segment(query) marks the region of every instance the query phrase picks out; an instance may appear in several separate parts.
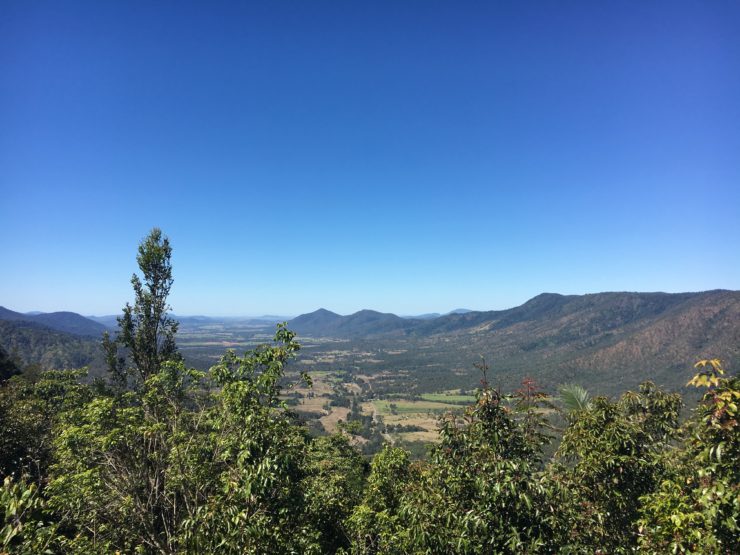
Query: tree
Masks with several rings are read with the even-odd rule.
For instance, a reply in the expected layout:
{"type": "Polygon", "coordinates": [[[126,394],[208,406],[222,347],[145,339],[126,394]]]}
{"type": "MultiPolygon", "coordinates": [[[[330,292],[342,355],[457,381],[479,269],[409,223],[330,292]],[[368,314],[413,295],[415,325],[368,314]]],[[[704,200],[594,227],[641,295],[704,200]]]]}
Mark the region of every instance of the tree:
{"type": "Polygon", "coordinates": [[[0,385],[0,477],[11,475],[24,476],[30,480],[40,483],[44,481],[52,456],[52,430],[61,412],[86,402],[90,396],[89,388],[79,382],[86,374],[85,370],[43,371],[35,380],[30,380],[27,374],[16,376],[0,385]]]}
{"type": "MultiPolygon", "coordinates": [[[[290,413],[281,397],[285,366],[300,347],[291,332],[279,324],[273,344],[261,345],[239,357],[231,350],[206,373],[186,368],[173,344],[176,324],[167,317],[166,298],[172,283],[169,242],[156,229],[140,244],[138,260],[144,278],[133,276],[136,303],[125,307],[117,339],[105,338],[108,357],[120,390],[97,384],[88,387],[92,397],[61,412],[53,428],[53,462],[43,494],[60,533],[55,540],[61,552],[88,553],[112,552],[175,553],[323,553],[350,546],[342,524],[360,498],[364,475],[363,459],[342,437],[313,441],[290,413]]],[[[25,518],[28,530],[39,517],[11,517],[15,531],[25,518]]]]}
{"type": "Polygon", "coordinates": [[[548,469],[549,479],[557,486],[564,489],[564,495],[558,505],[558,517],[563,535],[556,543],[578,553],[587,552],[622,553],[633,552],[637,546],[640,497],[655,491],[665,474],[665,465],[662,455],[675,437],[681,405],[680,395],[664,392],[651,383],[647,382],[640,386],[639,392],[628,392],[615,402],[602,396],[594,398],[587,407],[571,414],[554,462],[548,469]]]}
{"type": "Polygon", "coordinates": [[[543,400],[530,380],[512,399],[517,409],[514,414],[507,405],[509,400],[490,387],[484,377],[482,389],[478,391],[476,404],[468,408],[463,416],[447,415],[440,422],[441,443],[433,449],[429,463],[410,464],[408,454],[401,450],[389,448],[376,455],[363,502],[354,511],[348,522],[354,542],[353,553],[360,555],[415,553],[530,553],[547,550],[552,534],[549,519],[555,510],[538,472],[541,450],[548,437],[539,429],[540,422],[535,413],[543,400]]]}
{"type": "Polygon", "coordinates": [[[21,373],[15,360],[13,360],[4,348],[0,345],[0,382],[4,381],[12,376],[21,373]]]}
{"type": "Polygon", "coordinates": [[[325,439],[314,445],[288,411],[280,397],[284,368],[299,348],[292,333],[280,325],[272,345],[262,345],[240,357],[231,350],[207,373],[185,368],[183,362],[166,362],[138,388],[118,395],[98,395],[89,402],[64,413],[54,435],[55,462],[47,491],[51,508],[61,519],[61,527],[68,532],[63,551],[68,552],[225,553],[322,553],[346,543],[340,524],[360,497],[362,473],[361,457],[345,442],[325,439]]]}
{"type": "Polygon", "coordinates": [[[376,454],[372,461],[371,468],[361,503],[355,507],[347,522],[352,542],[351,553],[356,555],[399,554],[411,551],[411,540],[409,530],[400,513],[406,491],[418,487],[419,473],[412,473],[409,453],[402,449],[385,445],[382,451],[376,454]]]}
{"type": "Polygon", "coordinates": [[[687,385],[708,388],[692,417],[685,424],[682,430],[683,440],[677,448],[665,453],[665,463],[668,469],[668,475],[655,492],[642,498],[643,509],[640,524],[640,549],[650,553],[740,553],[740,426],[738,422],[740,418],[740,378],[726,376],[719,359],[699,361],[695,366],[700,371],[687,385]]]}
{"type": "Polygon", "coordinates": [[[149,234],[138,246],[137,263],[143,275],[143,281],[135,273],[131,279],[135,295],[134,305],[126,304],[122,316],[118,318],[119,332],[115,339],[111,339],[108,333],[104,333],[103,344],[109,369],[116,382],[123,387],[131,380],[141,383],[158,371],[164,361],[177,361],[181,359],[174,340],[179,324],[168,316],[168,312],[171,308],[166,301],[173,283],[171,261],[171,249],[169,239],[157,228],[153,228],[149,234]]]}
{"type": "Polygon", "coordinates": [[[39,493],[39,487],[34,483],[29,484],[23,479],[14,482],[10,477],[6,477],[0,487],[0,554],[6,555],[12,552],[19,555],[34,555],[40,553],[53,553],[58,551],[51,550],[56,539],[56,525],[49,522],[46,512],[46,501],[39,493]]]}
{"type": "Polygon", "coordinates": [[[302,483],[307,520],[320,532],[321,553],[335,553],[340,547],[349,547],[349,537],[346,526],[346,520],[361,499],[365,478],[365,464],[362,455],[349,442],[349,437],[343,433],[314,439],[308,443],[304,464],[305,476],[302,483]]]}

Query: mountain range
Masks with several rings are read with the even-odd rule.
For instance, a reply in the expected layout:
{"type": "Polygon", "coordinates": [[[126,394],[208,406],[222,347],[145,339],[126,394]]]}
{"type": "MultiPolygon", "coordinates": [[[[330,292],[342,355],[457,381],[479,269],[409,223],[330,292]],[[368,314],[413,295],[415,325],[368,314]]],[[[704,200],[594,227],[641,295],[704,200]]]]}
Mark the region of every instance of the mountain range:
{"type": "Polygon", "coordinates": [[[558,335],[560,328],[575,336],[587,336],[668,317],[673,317],[683,310],[700,305],[712,305],[718,302],[732,304],[740,302],[740,291],[715,290],[698,293],[636,293],[620,292],[583,295],[566,295],[543,293],[517,307],[496,311],[481,311],[459,310],[443,315],[432,313],[414,317],[401,317],[391,313],[384,313],[365,309],[350,315],[343,316],[322,308],[310,313],[298,316],[289,322],[289,327],[299,333],[308,335],[347,338],[361,338],[403,333],[412,336],[425,336],[448,333],[478,333],[517,329],[529,324],[538,327],[538,335],[547,331],[546,336],[558,335]]]}
{"type": "Polygon", "coordinates": [[[608,384],[610,390],[618,390],[620,382],[634,384],[649,376],[659,382],[676,387],[685,384],[692,363],[701,358],[721,358],[732,372],[740,368],[740,291],[715,290],[696,293],[642,293],[616,292],[582,295],[541,294],[518,307],[497,311],[473,311],[461,314],[450,314],[433,319],[403,319],[391,314],[363,311],[347,316],[341,316],[324,309],[300,316],[289,322],[289,327],[304,336],[344,338],[354,340],[364,339],[377,344],[383,341],[404,341],[439,345],[434,352],[449,351],[455,358],[468,360],[480,354],[489,357],[500,373],[511,377],[534,374],[553,384],[574,380],[591,385],[608,384]]]}
{"type": "MultiPolygon", "coordinates": [[[[406,343],[393,348],[409,348],[403,366],[425,372],[432,368],[454,368],[456,363],[485,355],[496,367],[501,377],[508,375],[512,378],[533,372],[554,384],[576,379],[579,383],[608,385],[614,392],[624,383],[635,384],[648,375],[662,383],[680,387],[695,360],[702,358],[721,358],[734,373],[740,368],[740,291],[716,290],[696,293],[645,293],[615,292],[581,295],[540,294],[518,307],[495,311],[457,311],[440,316],[428,315],[412,318],[365,309],[345,316],[323,309],[289,320],[289,328],[305,338],[334,338],[362,342],[365,347],[382,349],[393,343],[406,343]]],[[[0,346],[26,364],[40,363],[45,367],[85,364],[98,365],[100,336],[107,326],[71,312],[23,314],[0,307],[0,346]]],[[[176,318],[186,326],[228,321],[271,328],[276,319],[226,319],[192,316],[176,318]]]]}
{"type": "Polygon", "coordinates": [[[22,322],[29,322],[41,325],[54,330],[77,335],[88,336],[99,338],[103,332],[109,328],[106,325],[92,320],[73,312],[68,311],[45,313],[40,312],[22,313],[16,312],[0,306],[0,320],[22,322]]]}

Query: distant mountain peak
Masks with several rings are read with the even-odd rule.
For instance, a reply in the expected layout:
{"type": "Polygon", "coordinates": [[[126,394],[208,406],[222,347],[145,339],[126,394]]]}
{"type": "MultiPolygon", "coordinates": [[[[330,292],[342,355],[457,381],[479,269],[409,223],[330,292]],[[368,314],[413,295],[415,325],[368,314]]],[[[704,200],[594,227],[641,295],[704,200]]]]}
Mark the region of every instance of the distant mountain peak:
{"type": "Polygon", "coordinates": [[[324,308],[320,308],[308,314],[317,315],[324,315],[339,316],[339,314],[324,308]]]}
{"type": "Polygon", "coordinates": [[[368,309],[364,309],[347,316],[343,316],[322,308],[310,313],[301,315],[289,321],[289,327],[296,332],[324,336],[344,337],[364,335],[373,335],[389,333],[396,333],[404,330],[413,325],[414,320],[406,320],[394,314],[384,313],[368,309]]]}
{"type": "Polygon", "coordinates": [[[395,316],[395,314],[387,313],[385,313],[378,311],[370,309],[361,309],[350,316],[374,315],[388,315],[395,316]]]}
{"type": "Polygon", "coordinates": [[[556,302],[567,298],[566,296],[561,294],[555,293],[544,292],[539,294],[525,302],[523,306],[534,304],[538,304],[552,302],[556,302]]]}

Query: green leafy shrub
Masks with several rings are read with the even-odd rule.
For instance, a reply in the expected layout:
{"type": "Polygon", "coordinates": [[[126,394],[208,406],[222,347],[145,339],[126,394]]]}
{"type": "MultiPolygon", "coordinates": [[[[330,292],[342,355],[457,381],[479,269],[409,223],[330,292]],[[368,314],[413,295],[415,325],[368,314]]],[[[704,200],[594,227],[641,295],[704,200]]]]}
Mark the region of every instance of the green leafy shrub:
{"type": "Polygon", "coordinates": [[[688,384],[708,388],[693,416],[683,427],[682,443],[676,448],[666,452],[665,457],[669,473],[655,492],[643,498],[643,508],[640,523],[640,546],[645,552],[702,553],[739,553],[740,549],[740,429],[738,423],[738,406],[740,402],[740,381],[737,377],[727,378],[719,360],[704,360],[695,365],[700,371],[688,384]]]}

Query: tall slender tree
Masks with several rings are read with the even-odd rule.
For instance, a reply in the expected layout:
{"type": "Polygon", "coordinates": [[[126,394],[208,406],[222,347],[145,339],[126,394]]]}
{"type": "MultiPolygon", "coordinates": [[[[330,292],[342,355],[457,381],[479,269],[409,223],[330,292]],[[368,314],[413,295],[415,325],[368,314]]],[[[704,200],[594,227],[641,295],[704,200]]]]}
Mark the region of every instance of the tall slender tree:
{"type": "Polygon", "coordinates": [[[163,362],[181,360],[175,341],[178,323],[167,315],[171,308],[166,301],[173,283],[171,261],[172,250],[168,239],[159,228],[153,228],[149,234],[138,246],[137,262],[143,278],[134,273],[131,280],[135,295],[134,306],[127,303],[123,310],[123,315],[118,318],[119,332],[113,340],[106,331],[103,340],[103,344],[109,369],[117,383],[123,386],[131,381],[142,382],[158,371],[163,362]]]}

